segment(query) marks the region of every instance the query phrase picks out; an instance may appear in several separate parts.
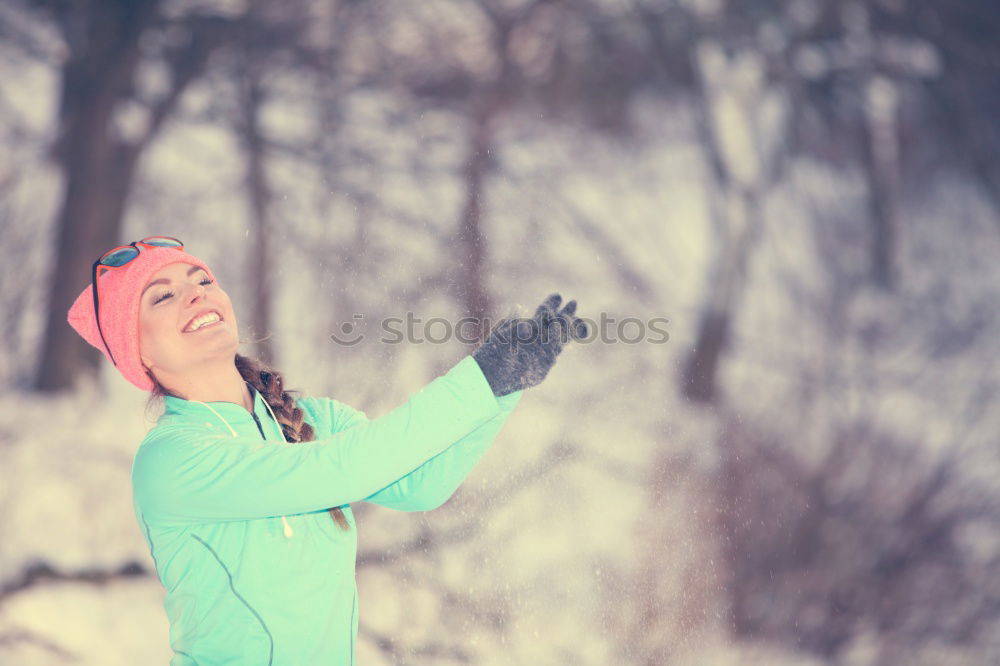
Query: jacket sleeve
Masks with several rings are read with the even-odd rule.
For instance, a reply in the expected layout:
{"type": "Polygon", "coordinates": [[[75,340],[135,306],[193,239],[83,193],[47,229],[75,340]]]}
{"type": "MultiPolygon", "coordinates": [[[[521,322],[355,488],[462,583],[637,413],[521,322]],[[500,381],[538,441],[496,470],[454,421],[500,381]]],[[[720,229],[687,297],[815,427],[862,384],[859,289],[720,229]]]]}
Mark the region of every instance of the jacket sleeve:
{"type": "Polygon", "coordinates": [[[314,441],[292,444],[279,444],[251,436],[214,435],[201,428],[181,425],[153,428],[140,446],[133,462],[132,477],[135,500],[147,517],[162,523],[177,524],[249,519],[309,512],[360,501],[397,480],[501,412],[501,406],[474,358],[469,354],[448,371],[411,396],[408,401],[383,416],[314,441]]]}
{"type": "MultiPolygon", "coordinates": [[[[457,440],[446,449],[401,478],[365,498],[364,501],[401,511],[428,511],[439,507],[450,498],[491,445],[503,425],[523,394],[522,390],[496,398],[500,408],[498,414],[457,440]]],[[[332,415],[331,420],[334,430],[341,431],[360,426],[369,421],[365,413],[333,399],[326,399],[332,415]]]]}

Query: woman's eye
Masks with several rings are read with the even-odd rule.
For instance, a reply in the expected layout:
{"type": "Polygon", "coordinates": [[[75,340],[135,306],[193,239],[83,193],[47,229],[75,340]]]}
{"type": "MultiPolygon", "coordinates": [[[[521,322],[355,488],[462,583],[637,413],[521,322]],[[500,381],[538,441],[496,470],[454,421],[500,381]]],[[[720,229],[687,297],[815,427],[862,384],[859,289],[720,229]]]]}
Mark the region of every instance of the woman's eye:
{"type": "Polygon", "coordinates": [[[159,297],[153,301],[153,306],[168,298],[172,296],[174,292],[169,291],[165,292],[159,297]]]}
{"type": "MultiPolygon", "coordinates": [[[[173,291],[167,291],[154,300],[152,304],[155,305],[168,298],[173,296],[173,291]]],[[[205,285],[211,284],[215,281],[207,277],[202,279],[199,283],[205,285]]]]}

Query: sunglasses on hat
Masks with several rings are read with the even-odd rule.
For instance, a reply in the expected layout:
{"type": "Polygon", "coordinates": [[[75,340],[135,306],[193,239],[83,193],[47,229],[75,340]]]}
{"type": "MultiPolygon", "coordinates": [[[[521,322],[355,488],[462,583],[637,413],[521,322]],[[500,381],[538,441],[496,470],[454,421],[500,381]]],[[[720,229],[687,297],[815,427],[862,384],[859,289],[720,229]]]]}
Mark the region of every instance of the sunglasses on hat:
{"type": "Polygon", "coordinates": [[[122,246],[116,247],[106,252],[92,265],[92,288],[94,299],[94,309],[97,326],[103,342],[114,365],[118,366],[104,337],[100,324],[98,290],[98,269],[113,270],[122,268],[138,256],[143,248],[169,247],[183,249],[183,243],[175,238],[163,236],[153,236],[122,246]]]}

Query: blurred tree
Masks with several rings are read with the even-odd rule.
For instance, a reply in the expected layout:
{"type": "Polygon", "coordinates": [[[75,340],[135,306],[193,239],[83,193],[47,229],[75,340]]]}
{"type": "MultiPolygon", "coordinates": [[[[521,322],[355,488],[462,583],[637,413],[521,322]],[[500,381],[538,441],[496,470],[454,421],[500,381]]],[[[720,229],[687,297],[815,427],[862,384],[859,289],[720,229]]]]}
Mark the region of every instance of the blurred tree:
{"type": "MultiPolygon", "coordinates": [[[[466,119],[465,138],[466,145],[461,177],[464,184],[464,202],[460,214],[455,246],[456,257],[460,257],[446,283],[453,289],[465,315],[479,321],[478,328],[465,333],[480,338],[486,334],[482,321],[492,313],[492,299],[486,285],[488,245],[484,221],[488,174],[496,168],[498,126],[517,103],[523,101],[530,82],[517,55],[518,39],[538,39],[535,31],[547,31],[548,11],[552,3],[545,0],[510,5],[492,0],[483,0],[467,8],[481,48],[475,59],[462,59],[459,53],[451,52],[443,61],[435,58],[420,61],[417,68],[407,67],[404,76],[415,97],[426,103],[458,109],[466,119]]],[[[448,30],[442,30],[432,37],[447,54],[448,30]]]]}
{"type": "MultiPolygon", "coordinates": [[[[271,338],[273,300],[276,296],[272,286],[274,282],[272,238],[278,230],[273,202],[273,190],[268,171],[268,162],[275,143],[262,119],[274,97],[270,89],[270,81],[280,76],[283,71],[298,66],[304,76],[334,77],[334,59],[329,48],[317,44],[311,39],[313,12],[309,0],[278,7],[256,0],[248,4],[245,21],[232,48],[228,49],[214,75],[232,85],[231,99],[216,100],[212,112],[220,123],[231,127],[244,154],[244,182],[252,234],[248,280],[252,303],[249,321],[256,356],[267,364],[277,364],[276,350],[271,338]]],[[[333,21],[340,19],[334,9],[327,18],[333,21]]]]}
{"type": "Polygon", "coordinates": [[[1000,209],[1000,129],[997,125],[995,110],[1000,107],[1000,90],[995,84],[1000,74],[1000,43],[995,37],[1000,29],[1000,14],[992,4],[967,1],[940,4],[929,0],[911,0],[905,3],[884,3],[877,17],[881,30],[891,34],[903,33],[923,48],[903,52],[911,66],[919,64],[936,75],[920,77],[916,91],[925,114],[915,117],[927,125],[907,133],[902,162],[910,175],[922,180],[942,165],[968,174],[991,199],[995,208],[1000,209]]]}
{"type": "Polygon", "coordinates": [[[30,8],[41,12],[58,27],[65,51],[61,74],[58,132],[51,151],[63,177],[63,191],[56,229],[55,249],[49,299],[35,388],[48,391],[68,388],[80,371],[96,372],[101,355],[79,338],[66,323],[66,314],[95,258],[120,241],[121,224],[139,159],[163,127],[188,85],[200,76],[212,51],[227,39],[238,19],[197,11],[177,16],[167,16],[159,0],[100,2],[65,2],[53,0],[34,3],[30,8]],[[157,95],[141,88],[136,74],[148,57],[161,62],[169,77],[166,88],[157,95]]]}
{"type": "Polygon", "coordinates": [[[214,12],[210,9],[147,0],[142,2],[88,3],[39,2],[33,7],[58,26],[68,53],[61,72],[62,84],[58,137],[52,150],[66,183],[58,217],[57,257],[52,277],[48,311],[35,387],[40,390],[66,389],[81,371],[96,372],[100,356],[65,325],[65,313],[78,291],[80,275],[88,275],[94,258],[120,241],[122,222],[139,160],[175,110],[186,89],[205,72],[210,55],[229,45],[241,50],[230,69],[240,97],[231,120],[246,155],[248,206],[255,230],[249,275],[255,296],[251,318],[262,358],[274,358],[269,344],[270,308],[268,229],[270,195],[265,164],[266,143],[259,115],[266,102],[266,62],[281,52],[292,53],[297,64],[328,70],[331,47],[318,48],[311,21],[314,3],[306,0],[280,10],[254,5],[238,14],[214,12]],[[143,69],[162,69],[168,77],[164,90],[152,91],[143,69]]]}
{"type": "Polygon", "coordinates": [[[716,250],[712,256],[695,341],[685,360],[680,381],[683,395],[692,401],[710,403],[717,398],[716,378],[747,278],[747,268],[763,222],[763,198],[780,179],[788,151],[783,141],[782,117],[776,123],[767,113],[775,107],[774,70],[771,54],[761,48],[753,17],[744,16],[740,11],[724,12],[722,6],[633,1],[632,14],[654,66],[653,72],[661,95],[671,94],[686,98],[692,108],[693,123],[706,172],[706,191],[716,250]]]}
{"type": "Polygon", "coordinates": [[[904,187],[918,187],[944,155],[953,155],[951,163],[976,176],[996,200],[1000,160],[982,147],[1000,141],[986,117],[992,88],[985,82],[996,73],[996,59],[977,27],[996,21],[995,15],[960,4],[947,9],[893,2],[869,4],[854,1],[781,3],[764,0],[740,5],[633,1],[632,5],[650,54],[660,66],[654,70],[661,94],[680,94],[691,100],[699,142],[708,168],[709,205],[719,247],[712,262],[696,340],[684,366],[681,381],[684,394],[693,401],[710,402],[717,397],[716,378],[738,304],[756,230],[760,229],[762,196],[783,185],[786,162],[797,157],[811,157],[857,173],[865,185],[869,251],[868,278],[873,286],[888,290],[895,286],[899,226],[899,198],[904,187]],[[940,132],[921,132],[912,125],[934,117],[940,132]],[[768,125],[768,105],[782,107],[783,120],[768,125]],[[719,67],[732,69],[728,80],[711,81],[719,67]],[[755,101],[745,96],[754,76],[759,81],[755,101]],[[917,178],[911,186],[903,180],[905,167],[917,178]]]}
{"type": "MultiPolygon", "coordinates": [[[[771,187],[795,188],[783,179],[788,161],[804,157],[857,176],[864,187],[857,220],[830,219],[834,212],[814,211],[813,224],[829,301],[798,304],[828,325],[831,348],[843,334],[846,305],[871,285],[899,299],[900,196],[927,186],[944,163],[960,176],[972,173],[996,201],[998,164],[995,123],[988,121],[999,59],[988,29],[997,25],[998,12],[969,4],[822,2],[805,0],[794,3],[633,3],[636,19],[657,62],[658,94],[680,96],[693,108],[697,135],[710,178],[710,209],[718,240],[695,341],[682,373],[682,391],[689,399],[710,403],[724,427],[716,439],[722,462],[716,481],[720,494],[718,543],[725,543],[728,603],[738,636],[801,646],[827,659],[837,659],[861,631],[877,635],[881,663],[904,663],[933,642],[970,646],[989,637],[997,622],[996,586],[983,577],[983,559],[964,534],[997,534],[997,498],[958,472],[958,451],[932,463],[918,453],[920,442],[900,442],[863,426],[846,427],[823,464],[807,466],[796,452],[798,440],[749,434],[738,411],[743,400],[718,390],[717,379],[742,290],[754,230],[762,226],[760,200],[771,187]],[[767,108],[758,103],[771,94],[781,101],[785,119],[754,133],[767,108]],[[861,237],[868,264],[851,263],[845,252],[861,237]],[[727,97],[738,97],[741,113],[728,110],[730,128],[720,121],[727,97]],[[726,146],[740,133],[752,138],[737,152],[726,146]],[[749,128],[734,132],[742,114],[752,118],[749,128]]],[[[676,572],[645,565],[635,573],[634,589],[656,594],[631,621],[634,636],[652,625],[683,632],[693,627],[691,604],[713,613],[711,588],[702,577],[691,596],[677,597],[676,572]]],[[[642,532],[643,550],[660,553],[677,541],[675,530],[665,527],[642,532]]],[[[644,642],[640,655],[661,664],[673,650],[669,640],[644,642]]],[[[676,479],[652,478],[654,499],[668,493],[676,479]]],[[[789,291],[800,294],[803,285],[789,281],[789,291]]],[[[806,397],[794,409],[808,410],[806,397]]]]}
{"type": "Polygon", "coordinates": [[[251,267],[249,273],[251,297],[253,301],[250,326],[254,333],[255,355],[267,364],[275,364],[275,352],[269,336],[271,315],[272,279],[269,246],[272,189],[269,183],[266,167],[266,138],[261,123],[261,113],[268,100],[265,79],[266,46],[259,43],[242,43],[236,56],[234,77],[238,92],[234,108],[237,113],[233,120],[234,128],[245,153],[245,185],[253,231],[252,238],[251,267]]]}
{"type": "MultiPolygon", "coordinates": [[[[482,0],[476,3],[427,2],[406,19],[423,27],[420,49],[401,53],[384,65],[421,105],[454,110],[464,118],[465,154],[460,175],[465,189],[453,250],[458,258],[444,280],[462,306],[463,313],[479,320],[494,314],[488,283],[489,224],[487,206],[490,177],[501,171],[503,150],[499,137],[518,114],[535,113],[547,123],[558,124],[581,120],[590,128],[605,132],[621,132],[628,123],[629,100],[643,88],[644,60],[628,38],[616,34],[617,27],[608,24],[598,9],[586,3],[564,3],[547,0],[513,2],[482,0]],[[447,10],[449,19],[434,20],[447,10]]],[[[586,231],[586,240],[607,249],[607,234],[588,223],[585,217],[573,220],[586,231]]],[[[648,285],[626,264],[619,268],[636,289],[648,290],[648,285]]]]}
{"type": "Polygon", "coordinates": [[[755,432],[746,420],[731,417],[719,435],[724,462],[717,472],[723,510],[718,514],[728,573],[725,588],[731,599],[731,611],[736,635],[790,644],[836,662],[857,635],[870,628],[879,635],[879,664],[911,663],[924,646],[933,643],[972,645],[995,631],[1000,616],[1000,585],[987,572],[1000,565],[995,556],[982,557],[967,539],[970,534],[996,532],[1000,524],[999,498],[965,479],[957,450],[930,457],[911,442],[901,442],[863,422],[843,425],[824,458],[809,463],[763,433],[755,432]]]}

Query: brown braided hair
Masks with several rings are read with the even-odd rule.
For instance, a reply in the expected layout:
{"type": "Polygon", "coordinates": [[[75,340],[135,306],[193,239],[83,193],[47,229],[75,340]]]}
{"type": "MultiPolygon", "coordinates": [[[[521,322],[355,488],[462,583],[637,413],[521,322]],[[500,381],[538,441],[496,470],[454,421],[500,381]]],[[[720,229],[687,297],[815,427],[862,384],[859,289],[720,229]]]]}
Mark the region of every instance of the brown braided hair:
{"type": "MultiPolygon", "coordinates": [[[[261,361],[239,354],[235,354],[235,364],[243,379],[254,387],[269,404],[280,424],[286,442],[295,443],[313,441],[315,437],[314,428],[304,420],[304,411],[296,405],[296,399],[289,393],[299,393],[299,391],[290,391],[283,389],[281,374],[261,361]]],[[[152,372],[147,369],[147,373],[153,384],[147,408],[158,398],[165,396],[179,397],[157,381],[152,372]]],[[[340,507],[332,507],[327,510],[335,522],[344,530],[349,530],[350,526],[340,507]]]]}

